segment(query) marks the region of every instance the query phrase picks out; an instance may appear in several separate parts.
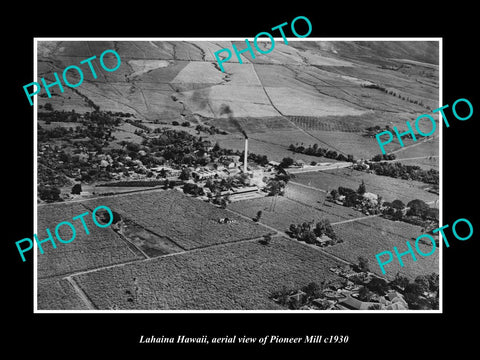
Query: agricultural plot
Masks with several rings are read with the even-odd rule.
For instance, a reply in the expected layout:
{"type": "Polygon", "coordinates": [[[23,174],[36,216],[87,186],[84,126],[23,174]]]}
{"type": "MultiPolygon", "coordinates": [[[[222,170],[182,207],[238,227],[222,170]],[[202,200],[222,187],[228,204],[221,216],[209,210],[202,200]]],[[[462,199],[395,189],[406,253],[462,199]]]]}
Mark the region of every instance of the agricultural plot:
{"type": "Polygon", "coordinates": [[[225,74],[221,72],[215,67],[213,63],[207,62],[191,62],[186,66],[177,74],[175,78],[170,81],[173,83],[195,83],[214,84],[218,84],[222,83],[224,78],[225,74]]]}
{"type": "Polygon", "coordinates": [[[54,278],[52,279],[39,279],[37,282],[37,306],[38,310],[89,310],[85,303],[78,295],[69,281],[65,279],[54,278]]]}
{"type": "Polygon", "coordinates": [[[147,257],[154,257],[182,251],[184,250],[178,246],[168,238],[156,235],[140,226],[132,221],[124,218],[121,225],[117,230],[120,234],[142,251],[147,257]]]}
{"type": "Polygon", "coordinates": [[[168,191],[154,191],[143,193],[137,193],[87,201],[85,205],[93,208],[99,205],[105,205],[122,216],[133,221],[157,235],[166,237],[173,240],[177,245],[184,249],[193,249],[223,243],[248,239],[259,237],[268,232],[258,225],[208,203],[188,196],[176,190],[168,191]],[[228,218],[235,221],[222,225],[218,220],[222,218],[228,218]]]}
{"type": "Polygon", "coordinates": [[[134,71],[133,73],[129,75],[129,78],[134,78],[143,74],[154,70],[159,68],[163,68],[169,66],[171,62],[164,60],[144,60],[138,59],[140,60],[129,60],[128,63],[134,71]]]}
{"type": "Polygon", "coordinates": [[[173,44],[171,42],[163,41],[138,41],[132,42],[124,41],[114,42],[119,52],[123,58],[128,59],[134,58],[135,59],[158,59],[173,60],[174,58],[173,44]]]}
{"type": "Polygon", "coordinates": [[[128,65],[128,71],[125,72],[126,79],[129,79],[126,83],[125,81],[118,83],[125,83],[127,84],[132,83],[136,85],[140,85],[145,88],[148,88],[152,90],[163,88],[164,84],[170,84],[175,77],[187,66],[191,63],[187,61],[177,60],[168,60],[168,65],[163,67],[158,67],[150,71],[139,74],[130,80],[131,76],[138,70],[128,65]]]}
{"type": "MultiPolygon", "coordinates": [[[[392,89],[398,93],[409,94],[411,100],[421,99],[425,106],[429,106],[432,110],[438,107],[438,87],[429,85],[416,81],[412,81],[412,78],[407,74],[392,70],[380,71],[374,68],[365,66],[361,67],[339,67],[332,70],[340,74],[364,79],[380,85],[388,89],[392,89]]],[[[419,105],[404,100],[402,110],[414,113],[425,113],[426,109],[419,105]]],[[[432,71],[432,78],[438,78],[438,72],[432,71]]],[[[393,95],[385,95],[393,98],[393,95]]],[[[423,78],[421,75],[416,77],[423,78]]],[[[390,99],[392,102],[397,100],[390,99]]]]}
{"type": "MultiPolygon", "coordinates": [[[[341,131],[332,130],[342,126],[341,124],[333,124],[320,118],[319,123],[323,125],[303,123],[307,129],[308,133],[315,137],[313,140],[305,144],[318,143],[322,148],[323,144],[332,144],[337,149],[347,154],[352,154],[355,159],[369,159],[382,152],[375,137],[372,138],[364,136],[360,133],[345,132],[345,126],[341,131]],[[330,128],[330,130],[323,131],[315,130],[309,130],[310,126],[315,127],[323,127],[330,128]]],[[[389,152],[400,148],[397,138],[385,148],[389,152]]],[[[407,145],[411,143],[408,141],[403,142],[407,145]]]]}
{"type": "Polygon", "coordinates": [[[428,185],[417,181],[397,179],[385,176],[379,176],[372,174],[349,169],[332,170],[317,172],[296,174],[295,182],[325,190],[337,189],[339,186],[348,187],[356,190],[363,180],[366,186],[367,192],[371,192],[380,195],[386,201],[392,201],[398,199],[405,203],[415,199],[420,199],[426,202],[433,202],[438,200],[438,196],[424,190],[428,185]]]}
{"type": "MultiPolygon", "coordinates": [[[[367,227],[372,227],[378,230],[381,234],[385,236],[392,235],[402,236],[406,239],[416,239],[419,235],[423,234],[422,227],[400,221],[394,221],[383,218],[365,218],[357,222],[363,224],[367,227]]],[[[412,242],[412,247],[414,244],[412,242]]]]}
{"type": "Polygon", "coordinates": [[[168,257],[164,257],[78,275],[74,277],[97,309],[147,309],[199,310],[206,309],[250,310],[261,309],[283,310],[280,306],[268,299],[270,293],[285,286],[289,288],[299,288],[313,281],[320,283],[325,280],[334,280],[339,278],[327,269],[340,264],[317,251],[291,240],[283,238],[273,238],[269,245],[263,245],[255,241],[221,245],[168,257]]]}
{"type": "Polygon", "coordinates": [[[305,91],[301,89],[286,87],[264,87],[272,103],[281,114],[287,116],[317,116],[340,115],[360,115],[366,112],[366,110],[341,100],[327,96],[317,92],[305,91]]]}
{"type": "Polygon", "coordinates": [[[439,157],[437,156],[423,156],[425,157],[415,158],[400,159],[401,163],[405,165],[418,166],[424,170],[435,169],[435,170],[439,170],[439,157]]]}
{"type": "Polygon", "coordinates": [[[325,199],[327,195],[327,191],[322,191],[311,188],[306,187],[300,184],[295,183],[294,179],[288,183],[285,189],[285,197],[295,201],[303,203],[307,205],[317,207],[325,203],[325,199]]]}
{"type": "Polygon", "coordinates": [[[226,103],[230,107],[235,117],[265,117],[278,116],[279,114],[271,104],[262,87],[257,86],[237,85],[232,83],[227,85],[214,85],[210,87],[201,89],[194,92],[190,91],[184,91],[180,99],[191,112],[198,114],[204,117],[226,117],[221,110],[226,103]],[[198,101],[192,101],[194,94],[200,92],[200,98],[207,100],[208,106],[198,106],[198,101]]]}
{"type": "MultiPolygon", "coordinates": [[[[357,217],[364,216],[362,213],[345,207],[341,207],[337,205],[328,206],[324,206],[320,203],[312,205],[308,205],[285,197],[280,196],[278,197],[267,197],[235,202],[228,206],[230,209],[250,218],[256,217],[258,211],[262,211],[260,222],[276,229],[284,232],[288,230],[290,224],[296,224],[313,221],[317,222],[324,218],[328,219],[332,223],[357,217]]],[[[287,193],[291,192],[287,190],[287,193]]]]}
{"type": "MultiPolygon", "coordinates": [[[[252,58],[249,52],[243,54],[249,61],[258,64],[306,64],[329,67],[330,66],[353,66],[354,64],[348,61],[340,59],[330,54],[327,56],[319,52],[295,46],[296,40],[293,39],[289,39],[289,46],[284,44],[283,41],[276,40],[274,50],[270,53],[265,55],[258,53],[255,54],[255,59],[252,58]]],[[[271,45],[269,41],[259,41],[258,44],[264,52],[269,50],[271,45]]],[[[239,49],[246,46],[240,42],[234,42],[239,49]]]]}
{"type": "MultiPolygon", "coordinates": [[[[312,86],[320,93],[335,99],[344,100],[350,104],[354,104],[366,110],[376,110],[390,113],[395,112],[420,112],[426,110],[417,104],[411,104],[405,109],[407,102],[400,97],[391,95],[380,89],[367,87],[375,84],[368,78],[361,78],[353,76],[339,74],[334,71],[322,70],[309,66],[296,66],[291,68],[294,71],[296,80],[312,86]]],[[[394,92],[399,93],[395,88],[394,92]]],[[[406,99],[407,94],[404,94],[406,99]]]]}
{"type": "MultiPolygon", "coordinates": [[[[210,120],[211,124],[235,134],[242,135],[234,122],[234,120],[241,125],[242,128],[250,135],[254,134],[258,137],[271,135],[270,140],[277,138],[277,137],[289,139],[291,142],[293,137],[299,136],[302,133],[296,129],[294,124],[284,117],[280,116],[262,117],[263,118],[251,117],[238,117],[236,116],[232,118],[218,118],[210,120]],[[273,135],[273,132],[278,132],[278,135],[273,135]]],[[[289,142],[286,146],[290,144],[289,142]]]]}
{"type": "Polygon", "coordinates": [[[295,71],[283,65],[277,64],[264,65],[256,63],[253,66],[253,67],[258,78],[260,82],[263,86],[267,88],[276,87],[284,87],[297,88],[307,92],[315,92],[315,88],[311,84],[296,80],[295,77],[295,71]]]}
{"type": "Polygon", "coordinates": [[[77,92],[90,99],[95,99],[94,103],[99,106],[105,111],[123,112],[132,113],[141,117],[147,110],[144,101],[139,92],[134,92],[132,86],[128,88],[132,88],[132,92],[123,93],[114,86],[102,84],[98,87],[95,83],[84,82],[80,88],[79,86],[77,92]]]}
{"type": "Polygon", "coordinates": [[[415,165],[419,166],[423,168],[430,168],[439,169],[439,137],[435,137],[431,140],[422,142],[401,150],[395,153],[398,160],[407,165],[415,165]]]}
{"type": "MultiPolygon", "coordinates": [[[[334,225],[334,229],[337,235],[345,241],[330,247],[323,248],[325,251],[348,261],[356,263],[359,256],[362,256],[369,260],[370,270],[381,276],[385,276],[392,281],[398,271],[412,280],[419,275],[427,275],[433,272],[439,273],[439,260],[438,249],[431,255],[427,257],[417,256],[417,261],[413,261],[412,256],[403,256],[404,267],[401,267],[395,258],[391,263],[385,266],[386,275],[383,275],[375,257],[376,254],[385,251],[393,251],[393,247],[396,246],[400,253],[408,250],[406,243],[408,240],[414,249],[414,243],[410,238],[419,236],[422,232],[420,227],[416,227],[409,224],[401,223],[379,218],[375,218],[374,222],[362,220],[360,221],[334,225]]],[[[418,244],[420,249],[424,253],[429,253],[433,247],[422,244],[418,244]]]]}
{"type": "Polygon", "coordinates": [[[361,126],[353,124],[352,123],[358,116],[329,116],[320,117],[298,116],[291,116],[290,119],[292,121],[298,126],[303,129],[308,130],[332,131],[353,132],[358,132],[362,131],[362,127],[365,126],[363,122],[361,126]]]}
{"type": "MultiPolygon", "coordinates": [[[[37,235],[40,240],[47,238],[48,234],[45,229],[49,228],[55,238],[55,226],[62,221],[70,221],[76,228],[76,237],[71,243],[65,244],[56,241],[57,249],[53,248],[51,243],[47,242],[43,244],[44,255],[37,252],[37,273],[39,279],[59,275],[69,274],[74,272],[106,266],[144,258],[142,254],[119,238],[111,228],[99,228],[94,224],[90,214],[83,218],[90,233],[86,235],[80,220],[72,221],[72,218],[86,212],[88,210],[78,203],[58,204],[39,207],[38,212],[38,226],[37,235]]],[[[67,240],[72,237],[72,230],[67,226],[59,227],[60,238],[67,240]]]]}

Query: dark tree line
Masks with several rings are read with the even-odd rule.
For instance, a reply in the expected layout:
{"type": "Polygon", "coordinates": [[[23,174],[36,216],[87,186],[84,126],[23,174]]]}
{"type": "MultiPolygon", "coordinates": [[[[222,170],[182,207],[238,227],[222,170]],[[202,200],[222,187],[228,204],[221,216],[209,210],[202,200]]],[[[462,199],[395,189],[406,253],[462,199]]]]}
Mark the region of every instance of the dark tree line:
{"type": "Polygon", "coordinates": [[[303,145],[292,145],[294,144],[289,145],[288,149],[294,152],[314,156],[323,157],[340,161],[344,161],[353,162],[355,161],[353,155],[348,154],[347,156],[341,153],[337,153],[337,151],[325,148],[320,147],[316,143],[305,148],[303,145]]]}
{"type": "Polygon", "coordinates": [[[393,163],[383,162],[373,163],[369,164],[372,171],[377,175],[387,176],[395,178],[400,178],[406,180],[413,180],[435,185],[439,185],[439,171],[434,169],[424,170],[418,166],[410,165],[404,165],[398,162],[393,163]]]}

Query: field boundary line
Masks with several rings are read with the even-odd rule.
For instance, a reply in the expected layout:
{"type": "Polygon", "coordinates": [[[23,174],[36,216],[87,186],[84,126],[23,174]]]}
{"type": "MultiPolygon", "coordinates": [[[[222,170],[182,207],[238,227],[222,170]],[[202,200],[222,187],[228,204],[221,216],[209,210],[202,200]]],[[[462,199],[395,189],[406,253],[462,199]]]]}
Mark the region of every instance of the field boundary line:
{"type": "Polygon", "coordinates": [[[435,139],[435,137],[433,136],[426,139],[415,142],[407,146],[401,147],[400,148],[390,152],[387,154],[394,154],[405,150],[413,147],[421,145],[429,141],[431,141],[435,139]]]}
{"type": "Polygon", "coordinates": [[[65,278],[63,278],[67,280],[74,289],[74,290],[90,311],[91,310],[97,310],[97,308],[94,304],[89,298],[87,294],[83,291],[74,279],[69,276],[65,278]]]}
{"type": "MultiPolygon", "coordinates": [[[[338,222],[332,223],[331,222],[332,227],[334,225],[340,225],[346,223],[357,221],[360,221],[369,218],[377,217],[381,215],[379,214],[373,214],[375,215],[370,215],[362,217],[360,217],[352,219],[343,220],[338,222]]],[[[370,225],[364,224],[365,225],[369,226],[370,225]]]]}
{"type": "Polygon", "coordinates": [[[386,162],[390,161],[392,162],[405,161],[409,160],[426,159],[435,158],[439,158],[439,156],[437,155],[431,155],[427,156],[418,157],[406,158],[398,158],[393,160],[389,160],[386,162]]]}
{"type": "MultiPolygon", "coordinates": [[[[356,174],[352,175],[348,178],[345,177],[345,174],[338,174],[336,169],[330,169],[321,172],[330,176],[339,178],[344,179],[358,180],[358,185],[362,175],[370,175],[383,177],[392,180],[385,180],[388,181],[396,181],[394,180],[406,181],[399,178],[395,178],[388,176],[382,175],[370,174],[360,170],[354,170],[353,168],[351,173],[354,171],[358,173],[358,175],[356,174]]],[[[366,184],[367,187],[372,188],[371,191],[376,193],[380,190],[393,194],[398,198],[399,196],[405,194],[400,190],[395,190],[387,185],[380,184],[376,184],[378,183],[368,181],[366,184]]],[[[304,186],[309,186],[293,181],[289,182],[296,184],[300,184],[304,186]]],[[[416,181],[424,185],[428,185],[427,183],[423,183],[420,181],[416,181]]],[[[346,169],[348,168],[341,168],[338,170],[346,169]]],[[[351,186],[350,184],[346,186],[351,186]]],[[[319,190],[319,188],[314,188],[319,190]]],[[[307,172],[305,172],[305,173],[310,174],[307,172]]]]}
{"type": "Polygon", "coordinates": [[[300,183],[293,181],[289,181],[289,183],[299,186],[307,188],[313,190],[322,192],[327,193],[327,190],[322,189],[314,187],[300,183]]]}
{"type": "Polygon", "coordinates": [[[180,251],[154,257],[148,257],[144,259],[138,259],[126,262],[104,266],[96,268],[84,270],[69,274],[62,279],[67,279],[86,274],[99,271],[113,268],[132,264],[141,263],[147,262],[155,260],[159,260],[163,258],[201,251],[213,247],[228,246],[234,244],[245,242],[250,242],[257,241],[263,238],[263,236],[259,236],[253,238],[241,239],[234,241],[229,242],[212,244],[187,250],[180,251]]]}
{"type": "MultiPolygon", "coordinates": [[[[290,236],[283,231],[279,230],[275,228],[265,224],[259,221],[256,223],[271,230],[276,232],[277,234],[284,238],[285,238],[290,241],[293,241],[300,244],[301,245],[305,246],[310,247],[331,258],[335,260],[349,265],[353,265],[353,263],[349,262],[349,261],[336,256],[327,252],[315,245],[308,244],[291,238],[290,236]]],[[[236,214],[245,218],[249,218],[244,215],[239,213],[235,211],[227,208],[226,210],[228,210],[236,214]]]]}
{"type": "Polygon", "coordinates": [[[41,203],[36,205],[38,208],[53,205],[67,205],[71,203],[86,202],[106,198],[110,198],[120,196],[125,196],[140,192],[159,191],[169,191],[164,189],[163,190],[163,185],[153,187],[144,189],[134,190],[117,193],[109,195],[99,195],[91,197],[71,200],[68,200],[61,202],[41,203]]]}
{"type": "MultiPolygon", "coordinates": [[[[133,253],[136,257],[140,255],[133,250],[134,249],[140,252],[140,254],[144,256],[146,258],[148,258],[148,255],[141,250],[137,245],[132,242],[128,240],[124,234],[120,233],[120,229],[118,229],[110,228],[110,230],[114,232],[127,247],[131,253],[133,253]]],[[[80,204],[86,209],[89,210],[92,210],[83,203],[80,204]]]]}

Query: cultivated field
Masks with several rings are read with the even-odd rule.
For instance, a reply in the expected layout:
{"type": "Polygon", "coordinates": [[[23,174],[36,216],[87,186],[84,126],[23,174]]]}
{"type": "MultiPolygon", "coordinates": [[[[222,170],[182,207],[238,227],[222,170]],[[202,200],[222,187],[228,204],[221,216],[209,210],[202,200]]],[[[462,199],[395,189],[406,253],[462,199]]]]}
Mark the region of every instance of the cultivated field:
{"type": "Polygon", "coordinates": [[[258,225],[208,203],[185,195],[179,191],[173,190],[165,191],[161,190],[142,193],[136,193],[86,201],[85,205],[91,208],[100,205],[105,205],[116,212],[158,235],[172,239],[177,245],[184,249],[191,249],[259,237],[268,232],[258,225]],[[236,221],[226,224],[219,224],[218,219],[228,218],[236,221]]]}
{"type": "MultiPolygon", "coordinates": [[[[78,203],[47,205],[38,208],[38,226],[37,235],[40,240],[46,239],[48,235],[45,228],[49,228],[58,248],[53,248],[51,242],[42,243],[44,254],[37,253],[38,279],[59,275],[69,274],[75,272],[145,258],[140,252],[123,241],[110,227],[100,228],[94,224],[90,210],[78,203]],[[64,221],[69,221],[75,226],[76,236],[72,242],[64,244],[55,239],[55,228],[57,224],[64,221]],[[72,220],[72,218],[88,211],[90,213],[83,218],[90,233],[86,234],[80,219],[72,220]]],[[[59,233],[62,239],[68,241],[72,236],[71,228],[67,225],[59,227],[59,233]]]]}
{"type": "Polygon", "coordinates": [[[260,222],[283,232],[288,230],[290,224],[296,224],[313,221],[317,222],[324,218],[328,219],[331,223],[364,216],[363,214],[355,210],[334,204],[328,204],[322,205],[323,199],[319,196],[315,197],[322,201],[322,203],[307,205],[301,202],[303,200],[293,200],[289,198],[278,196],[280,197],[267,197],[235,202],[229,205],[228,208],[250,218],[254,218],[260,210],[262,214],[260,222]]]}
{"type": "Polygon", "coordinates": [[[55,278],[49,279],[39,279],[37,283],[37,308],[43,310],[88,310],[88,308],[84,301],[80,298],[70,282],[67,279],[55,278]]]}
{"type": "Polygon", "coordinates": [[[425,169],[433,168],[439,170],[439,137],[435,136],[432,140],[422,142],[417,145],[406,148],[396,152],[395,154],[399,162],[400,161],[406,165],[416,165],[421,167],[425,169]]]}
{"type": "MultiPolygon", "coordinates": [[[[90,214],[85,218],[90,234],[86,236],[79,220],[75,221],[77,238],[52,250],[51,243],[44,243],[46,254],[38,256],[38,309],[282,309],[268,298],[269,293],[285,286],[294,288],[337,277],[327,269],[338,264],[334,257],[356,263],[361,255],[369,260],[370,269],[381,275],[374,254],[397,247],[405,252],[405,242],[421,234],[420,227],[376,217],[367,217],[359,211],[323,201],[327,192],[342,186],[357,189],[363,180],[368,191],[382,196],[385,201],[421,199],[432,204],[439,197],[424,190],[430,185],[345,169],[296,174],[286,188],[285,195],[237,201],[222,209],[174,190],[156,190],[102,197],[77,202],[45,205],[38,208],[38,231],[40,240],[46,238],[45,228],[55,229],[55,225],[104,204],[124,218],[120,230],[110,227],[101,229],[94,225],[90,214]],[[342,243],[320,249],[277,235],[268,246],[257,242],[262,236],[275,230],[285,232],[290,225],[323,219],[329,219],[342,243]],[[252,220],[260,210],[262,214],[259,224],[252,220]],[[225,218],[234,221],[221,224],[219,220],[225,218]]],[[[419,41],[292,41],[288,46],[277,40],[273,52],[252,58],[248,51],[242,54],[242,65],[234,54],[224,65],[225,72],[220,71],[213,53],[222,48],[245,48],[244,41],[38,41],[38,75],[50,83],[54,81],[53,74],[96,54],[95,79],[84,64],[84,82],[76,88],[65,87],[63,93],[56,87],[51,87],[52,97],[37,96],[38,105],[52,104],[54,110],[74,111],[79,114],[94,110],[127,112],[152,129],[167,127],[187,131],[226,148],[243,151],[245,142],[238,125],[249,135],[249,151],[279,162],[286,156],[309,163],[336,162],[330,159],[294,153],[288,149],[289,144],[308,146],[313,144],[361,159],[369,159],[382,152],[375,138],[363,136],[365,128],[375,126],[405,128],[405,123],[438,107],[439,88],[438,43],[419,41]],[[116,71],[108,72],[101,68],[98,58],[107,49],[116,49],[123,62],[116,71]],[[229,134],[196,134],[196,124],[213,125],[229,134]],[[190,128],[172,126],[172,121],[192,123],[190,128]]],[[[385,147],[404,164],[438,168],[439,143],[437,139],[417,145],[410,140],[404,142],[412,147],[401,149],[397,139],[385,147]]],[[[385,267],[390,280],[398,271],[413,279],[418,275],[438,272],[438,252],[414,262],[407,257],[403,268],[395,261],[385,267]]],[[[111,134],[117,138],[102,150],[106,153],[123,141],[141,143],[143,138],[133,133],[139,128],[123,122],[111,134]]],[[[120,188],[94,188],[94,184],[82,183],[83,194],[114,191],[120,188]]],[[[49,142],[61,151],[72,146],[63,140],[54,139],[49,142]]],[[[104,58],[107,68],[116,66],[116,58],[110,53],[104,58]]],[[[50,129],[57,126],[69,127],[71,123],[41,124],[50,129]]],[[[69,227],[63,227],[61,236],[70,239],[69,227]]],[[[271,43],[261,41],[260,46],[267,49],[271,43]]]]}
{"type": "MultiPolygon", "coordinates": [[[[362,256],[368,259],[370,270],[382,276],[393,279],[398,271],[413,280],[417,275],[426,275],[434,272],[439,274],[439,263],[438,248],[432,256],[424,257],[416,254],[417,260],[416,263],[409,254],[402,258],[405,267],[401,267],[394,254],[394,260],[389,264],[385,266],[386,275],[383,275],[375,257],[376,254],[385,251],[392,251],[395,245],[400,253],[407,251],[406,241],[410,241],[411,247],[415,249],[413,237],[418,237],[422,232],[420,227],[415,226],[401,222],[395,222],[381,218],[375,218],[342,224],[334,225],[334,229],[338,236],[345,242],[324,248],[324,250],[341,258],[353,262],[357,262],[358,257],[362,256]]],[[[419,243],[420,250],[425,253],[429,253],[433,248],[419,243]]],[[[389,257],[386,255],[382,258],[384,262],[389,257]]]]}
{"type": "Polygon", "coordinates": [[[302,184],[329,191],[336,189],[340,186],[349,187],[356,190],[363,180],[366,186],[367,192],[372,192],[383,197],[384,200],[389,202],[398,199],[405,203],[415,199],[420,199],[426,202],[433,202],[438,199],[437,195],[428,192],[424,190],[428,185],[417,181],[397,179],[385,176],[379,176],[359,171],[348,169],[340,169],[338,170],[333,170],[307,173],[297,174],[294,181],[302,184]]]}
{"type": "Polygon", "coordinates": [[[290,288],[297,288],[306,285],[312,281],[320,283],[324,280],[333,280],[337,278],[335,274],[331,273],[328,268],[340,264],[317,251],[285,238],[274,238],[269,245],[262,245],[255,241],[222,245],[167,257],[163,257],[118,267],[82,274],[74,277],[97,309],[231,309],[235,310],[250,309],[282,309],[267,297],[272,291],[281,289],[284,285],[290,288]]]}

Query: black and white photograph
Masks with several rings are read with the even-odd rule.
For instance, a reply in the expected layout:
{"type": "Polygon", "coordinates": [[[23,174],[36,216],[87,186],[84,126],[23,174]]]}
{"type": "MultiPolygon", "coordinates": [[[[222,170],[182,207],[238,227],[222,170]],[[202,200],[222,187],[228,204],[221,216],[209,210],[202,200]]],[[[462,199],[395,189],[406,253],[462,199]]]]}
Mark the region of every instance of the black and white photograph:
{"type": "Polygon", "coordinates": [[[439,71],[441,43],[440,39],[352,40],[291,39],[286,45],[281,38],[254,42],[208,40],[86,40],[70,41],[37,39],[37,79],[41,89],[37,97],[37,238],[46,239],[50,227],[53,241],[41,242],[37,256],[37,310],[241,310],[300,311],[439,310],[439,256],[439,217],[440,173],[439,169],[440,123],[416,118],[439,108],[439,71]],[[233,59],[223,62],[215,55],[231,52],[233,59]],[[55,72],[63,85],[55,84],[55,72]]]}
{"type": "Polygon", "coordinates": [[[377,356],[430,357],[460,348],[466,355],[476,344],[476,332],[466,327],[474,322],[479,227],[476,171],[478,103],[475,13],[473,6],[459,3],[442,6],[387,2],[380,7],[368,3],[274,3],[264,7],[242,3],[68,5],[51,3],[15,6],[15,22],[4,21],[3,142],[3,230],[5,336],[2,343],[19,355],[32,348],[34,356],[94,358],[108,358],[222,355],[301,356],[348,358],[377,356]]]}

